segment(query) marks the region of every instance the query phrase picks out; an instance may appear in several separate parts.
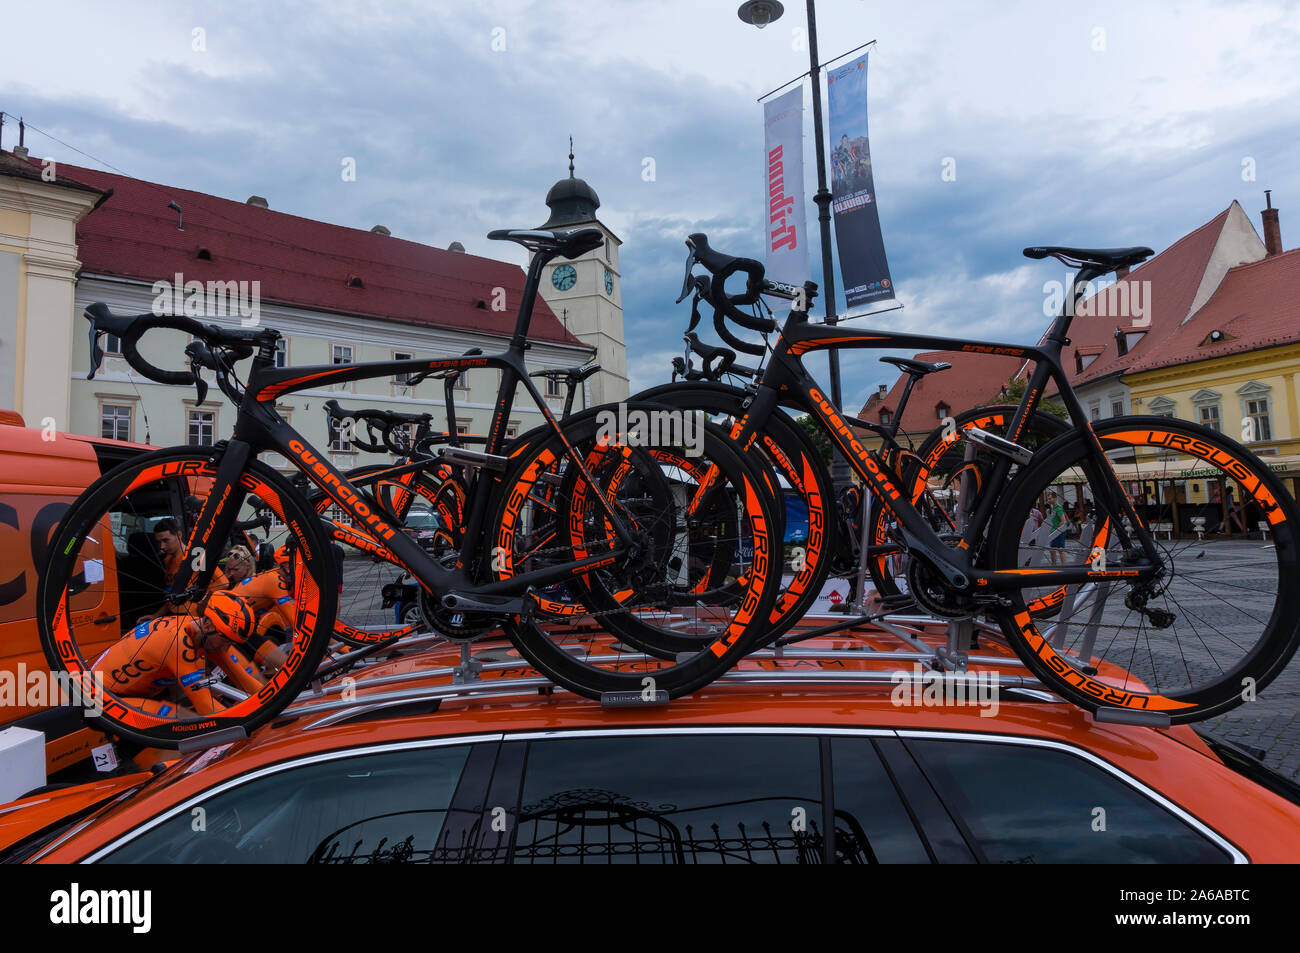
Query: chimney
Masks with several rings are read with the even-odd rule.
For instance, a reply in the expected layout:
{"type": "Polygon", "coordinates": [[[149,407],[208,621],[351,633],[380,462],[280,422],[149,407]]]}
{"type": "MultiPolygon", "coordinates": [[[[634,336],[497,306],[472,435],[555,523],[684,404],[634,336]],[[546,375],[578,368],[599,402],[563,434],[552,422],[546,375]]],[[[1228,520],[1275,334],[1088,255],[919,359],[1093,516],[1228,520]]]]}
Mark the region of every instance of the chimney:
{"type": "Polygon", "coordinates": [[[453,241],[448,247],[448,251],[460,253],[464,253],[465,251],[463,244],[458,241],[453,241]]]}
{"type": "Polygon", "coordinates": [[[25,125],[23,120],[20,116],[19,127],[19,143],[13,150],[12,154],[17,158],[25,160],[29,154],[29,150],[24,146],[25,132],[25,125]]]}
{"type": "Polygon", "coordinates": [[[246,200],[246,205],[248,205],[263,208],[269,208],[267,199],[261,196],[253,195],[246,200]]]}
{"type": "Polygon", "coordinates": [[[1282,243],[1280,234],[1279,211],[1271,206],[1271,190],[1265,190],[1267,208],[1261,212],[1266,252],[1267,258],[1282,253],[1282,243]]]}
{"type": "Polygon", "coordinates": [[[882,399],[886,396],[888,392],[887,385],[881,383],[878,387],[878,396],[882,399]]]}

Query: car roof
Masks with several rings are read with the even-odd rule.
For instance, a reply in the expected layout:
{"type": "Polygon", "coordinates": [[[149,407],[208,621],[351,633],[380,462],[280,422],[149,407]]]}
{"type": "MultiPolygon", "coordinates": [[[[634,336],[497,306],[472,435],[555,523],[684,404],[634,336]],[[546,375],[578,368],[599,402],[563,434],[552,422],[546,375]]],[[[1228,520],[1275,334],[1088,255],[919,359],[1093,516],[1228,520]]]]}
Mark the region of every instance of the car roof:
{"type": "MultiPolygon", "coordinates": [[[[521,660],[507,642],[487,639],[470,647],[484,671],[470,684],[455,684],[455,670],[462,658],[459,647],[431,635],[406,641],[404,653],[360,667],[300,697],[275,720],[246,739],[187,755],[142,788],[141,797],[105,809],[93,840],[101,843],[131,828],[137,809],[152,801],[168,806],[227,780],[270,766],[311,756],[387,744],[644,731],[671,732],[705,729],[964,737],[1066,747],[1113,766],[1203,818],[1221,812],[1228,787],[1249,800],[1259,824],[1287,824],[1298,831],[1291,849],[1300,852],[1300,808],[1230,770],[1190,727],[1153,728],[1098,722],[1088,713],[1042,690],[1004,647],[983,638],[971,654],[974,675],[999,670],[1000,700],[994,717],[980,703],[933,706],[920,693],[902,692],[897,672],[912,668],[908,653],[877,651],[881,658],[867,659],[873,635],[859,633],[857,637],[821,636],[784,650],[747,658],[729,674],[693,694],[664,705],[612,708],[555,689],[521,660]],[[1189,777],[1203,777],[1206,783],[1188,784],[1189,777]]],[[[922,647],[943,642],[942,627],[929,622],[912,627],[922,647]]]]}

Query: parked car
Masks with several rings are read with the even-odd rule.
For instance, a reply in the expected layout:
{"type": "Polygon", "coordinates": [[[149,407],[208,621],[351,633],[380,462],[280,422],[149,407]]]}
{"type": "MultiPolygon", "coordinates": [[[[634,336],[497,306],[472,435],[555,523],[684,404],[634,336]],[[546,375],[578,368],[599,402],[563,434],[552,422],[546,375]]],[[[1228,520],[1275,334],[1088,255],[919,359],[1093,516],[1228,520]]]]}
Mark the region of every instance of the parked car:
{"type": "MultiPolygon", "coordinates": [[[[8,861],[127,863],[171,862],[886,863],[1294,862],[1300,855],[1300,790],[1241,751],[1182,727],[1162,729],[1103,723],[1033,686],[989,637],[972,650],[972,672],[1002,672],[996,705],[932,705],[898,679],[899,659],[872,660],[862,641],[889,646],[883,632],[856,639],[828,636],[746,661],[727,678],[664,706],[608,707],[553,691],[501,640],[475,644],[476,674],[461,668],[458,648],[433,637],[414,640],[404,654],[362,668],[346,691],[340,679],[295,702],[279,720],[245,739],[187,755],[170,766],[0,806],[0,857],[8,861]]],[[[913,631],[928,644],[942,643],[942,628],[917,622],[913,631]]]]}

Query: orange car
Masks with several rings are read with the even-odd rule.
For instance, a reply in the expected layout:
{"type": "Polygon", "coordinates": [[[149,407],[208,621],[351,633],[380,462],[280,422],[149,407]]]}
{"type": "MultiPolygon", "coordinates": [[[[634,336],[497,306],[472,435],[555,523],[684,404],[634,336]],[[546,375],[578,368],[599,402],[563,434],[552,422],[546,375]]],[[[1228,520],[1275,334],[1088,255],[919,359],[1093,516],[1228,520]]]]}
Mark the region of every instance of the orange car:
{"type": "Polygon", "coordinates": [[[1133,862],[1210,863],[1293,862],[1300,858],[1300,790],[1230,746],[1203,738],[1189,727],[1162,729],[1103,723],[1041,690],[989,632],[969,653],[965,689],[914,661],[946,639],[940,624],[909,621],[906,646],[884,629],[848,637],[824,636],[748,659],[735,672],[694,695],[660,706],[605,707],[552,690],[502,642],[480,642],[467,669],[455,648],[433,636],[410,641],[401,655],[359,667],[301,699],[250,738],[189,753],[168,768],[40,795],[0,807],[0,860],[43,862],[420,862],[611,863],[1133,862]]]}

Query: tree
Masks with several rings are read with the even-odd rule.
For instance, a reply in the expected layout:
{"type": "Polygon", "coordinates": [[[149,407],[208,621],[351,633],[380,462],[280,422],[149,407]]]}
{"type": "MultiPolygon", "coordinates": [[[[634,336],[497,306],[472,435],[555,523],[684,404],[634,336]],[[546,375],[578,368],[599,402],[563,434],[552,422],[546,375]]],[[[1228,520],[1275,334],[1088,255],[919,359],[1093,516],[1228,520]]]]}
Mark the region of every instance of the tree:
{"type": "Polygon", "coordinates": [[[833,465],[833,446],[831,440],[809,413],[796,418],[796,423],[805,431],[813,443],[821,453],[828,468],[833,465]]]}
{"type": "MultiPolygon", "coordinates": [[[[1018,404],[1023,398],[1027,389],[1027,384],[1025,380],[1012,377],[990,400],[996,404],[1018,404]]],[[[1051,398],[1041,400],[1037,408],[1046,412],[1065,419],[1069,417],[1068,411],[1058,399],[1051,398]]]]}

